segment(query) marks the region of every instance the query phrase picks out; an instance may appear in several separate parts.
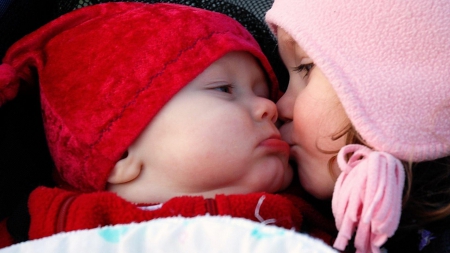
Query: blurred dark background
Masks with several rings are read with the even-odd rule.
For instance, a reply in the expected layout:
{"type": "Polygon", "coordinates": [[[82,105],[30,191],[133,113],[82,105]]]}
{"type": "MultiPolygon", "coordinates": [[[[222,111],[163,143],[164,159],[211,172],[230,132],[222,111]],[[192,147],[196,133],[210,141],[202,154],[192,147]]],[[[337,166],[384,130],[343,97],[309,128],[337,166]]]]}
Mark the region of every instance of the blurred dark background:
{"type": "MultiPolygon", "coordinates": [[[[32,189],[40,185],[52,185],[51,172],[53,167],[46,143],[41,119],[38,87],[28,87],[21,90],[16,98],[0,107],[0,220],[10,215],[19,203],[25,201],[32,189]]],[[[53,7],[57,5],[55,0],[2,0],[0,7],[0,56],[3,57],[7,49],[17,40],[51,20],[57,11],[53,7]]]]}

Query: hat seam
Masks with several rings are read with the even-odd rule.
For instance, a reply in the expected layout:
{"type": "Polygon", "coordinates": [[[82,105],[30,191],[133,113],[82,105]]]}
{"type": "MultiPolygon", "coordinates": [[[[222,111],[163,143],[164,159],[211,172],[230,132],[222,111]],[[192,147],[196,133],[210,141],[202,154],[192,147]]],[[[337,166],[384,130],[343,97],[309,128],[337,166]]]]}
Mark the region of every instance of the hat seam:
{"type": "Polygon", "coordinates": [[[162,69],[148,79],[146,86],[138,90],[135,94],[132,100],[123,106],[121,111],[112,119],[106,124],[105,129],[102,129],[97,140],[96,140],[91,144],[89,146],[91,149],[100,143],[104,137],[106,133],[110,132],[111,128],[115,122],[121,119],[126,109],[136,102],[139,95],[150,88],[153,80],[162,74],[167,68],[169,66],[177,61],[183,54],[196,46],[200,41],[204,41],[209,39],[215,35],[227,34],[230,32],[214,32],[206,36],[198,39],[192,44],[179,52],[176,57],[163,65],[162,69]]]}

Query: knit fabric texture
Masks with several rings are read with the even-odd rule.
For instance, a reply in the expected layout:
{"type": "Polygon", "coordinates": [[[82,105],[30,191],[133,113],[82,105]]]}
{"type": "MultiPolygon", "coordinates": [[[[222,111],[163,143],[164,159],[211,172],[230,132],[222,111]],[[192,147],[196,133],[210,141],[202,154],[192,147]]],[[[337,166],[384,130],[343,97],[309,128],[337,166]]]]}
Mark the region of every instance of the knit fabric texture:
{"type": "MultiPolygon", "coordinates": [[[[260,0],[256,1],[252,0],[139,0],[139,2],[147,3],[151,4],[156,3],[169,3],[180,4],[200,8],[225,14],[236,20],[244,26],[254,37],[271,64],[274,71],[278,78],[281,90],[285,90],[288,79],[288,74],[279,56],[277,46],[276,39],[271,32],[264,20],[264,16],[272,4],[273,0],[260,0]]],[[[118,2],[118,0],[52,0],[56,2],[55,15],[59,16],[74,10],[80,8],[101,3],[112,2],[118,2]]],[[[120,2],[137,2],[137,0],[120,0],[120,2]]]]}
{"type": "Polygon", "coordinates": [[[30,228],[30,239],[36,239],[48,236],[64,231],[71,231],[95,228],[101,226],[147,221],[154,219],[179,216],[186,217],[193,217],[201,215],[214,215],[240,217],[270,225],[274,225],[297,231],[309,226],[309,234],[323,240],[326,244],[332,245],[334,231],[329,220],[316,211],[314,207],[301,198],[288,194],[280,194],[258,193],[227,195],[219,194],[212,198],[207,199],[200,196],[182,196],[173,198],[164,203],[160,207],[153,210],[140,207],[123,199],[111,192],[76,193],[57,188],[38,187],[30,196],[29,207],[32,220],[30,228]]]}
{"type": "Polygon", "coordinates": [[[139,222],[160,218],[177,216],[192,217],[209,214],[214,215],[229,215],[235,217],[240,217],[258,221],[258,214],[264,220],[275,219],[274,225],[297,230],[301,227],[302,217],[300,211],[287,199],[279,195],[260,193],[256,193],[241,195],[217,195],[210,203],[200,196],[182,196],[173,198],[162,204],[161,208],[154,210],[147,210],[125,200],[110,192],[85,193],[81,194],[56,188],[39,187],[31,194],[29,203],[31,216],[33,221],[30,228],[30,239],[36,239],[48,236],[60,232],[94,228],[101,226],[139,222]],[[255,217],[255,211],[262,196],[262,201],[255,217]],[[41,208],[43,204],[49,207],[48,210],[41,208]]]}
{"type": "Polygon", "coordinates": [[[110,171],[126,150],[163,106],[179,91],[212,63],[230,51],[246,51],[255,56],[264,68],[270,81],[272,97],[276,98],[278,89],[277,81],[268,61],[252,36],[243,26],[228,16],[218,13],[177,4],[109,3],[85,7],[64,15],[18,41],[7,52],[0,67],[0,105],[16,96],[20,83],[32,83],[35,69],[39,80],[43,118],[49,148],[57,169],[62,179],[76,189],[83,191],[97,191],[104,190],[110,171]]]}
{"type": "Polygon", "coordinates": [[[439,158],[450,154],[450,19],[450,2],[446,0],[429,1],[339,0],[335,1],[327,0],[316,1],[296,0],[276,0],[265,17],[274,32],[277,26],[283,28],[305,51],[326,76],[335,90],[347,114],[357,131],[370,146],[376,150],[387,152],[402,160],[417,162],[439,158]]]}

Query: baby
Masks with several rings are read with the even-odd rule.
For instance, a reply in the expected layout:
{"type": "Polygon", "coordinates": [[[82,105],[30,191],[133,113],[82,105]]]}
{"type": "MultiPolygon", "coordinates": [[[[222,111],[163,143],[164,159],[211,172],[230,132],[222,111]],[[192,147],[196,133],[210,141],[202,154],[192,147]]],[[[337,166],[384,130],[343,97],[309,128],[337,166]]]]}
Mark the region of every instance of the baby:
{"type": "MultiPolygon", "coordinates": [[[[140,221],[180,215],[187,217],[206,214],[235,216],[300,230],[303,218],[313,213],[313,208],[299,198],[271,194],[287,188],[293,177],[288,165],[289,145],[281,139],[275,124],[278,116],[274,101],[278,93],[277,81],[268,61],[249,32],[234,20],[222,14],[176,4],[106,3],[83,8],[62,16],[19,41],[9,49],[0,68],[0,104],[15,97],[19,86],[19,79],[31,82],[32,69],[36,69],[39,79],[43,117],[48,144],[58,172],[60,188],[37,188],[30,196],[28,203],[31,219],[29,239],[41,238],[59,232],[140,221]]],[[[330,240],[322,230],[321,237],[330,240]]]]}

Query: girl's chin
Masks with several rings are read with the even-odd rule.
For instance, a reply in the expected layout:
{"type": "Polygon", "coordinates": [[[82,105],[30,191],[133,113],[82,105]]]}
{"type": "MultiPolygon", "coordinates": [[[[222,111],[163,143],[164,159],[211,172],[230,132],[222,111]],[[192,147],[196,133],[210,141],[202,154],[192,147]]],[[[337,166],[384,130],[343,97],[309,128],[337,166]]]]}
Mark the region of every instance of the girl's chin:
{"type": "Polygon", "coordinates": [[[298,171],[299,167],[298,163],[294,160],[291,160],[289,163],[293,170],[294,174],[294,178],[297,178],[302,188],[309,194],[317,199],[322,200],[330,200],[332,196],[332,190],[330,193],[329,189],[323,189],[320,187],[324,186],[319,184],[314,183],[312,179],[311,179],[306,175],[302,176],[302,173],[298,171]]]}

